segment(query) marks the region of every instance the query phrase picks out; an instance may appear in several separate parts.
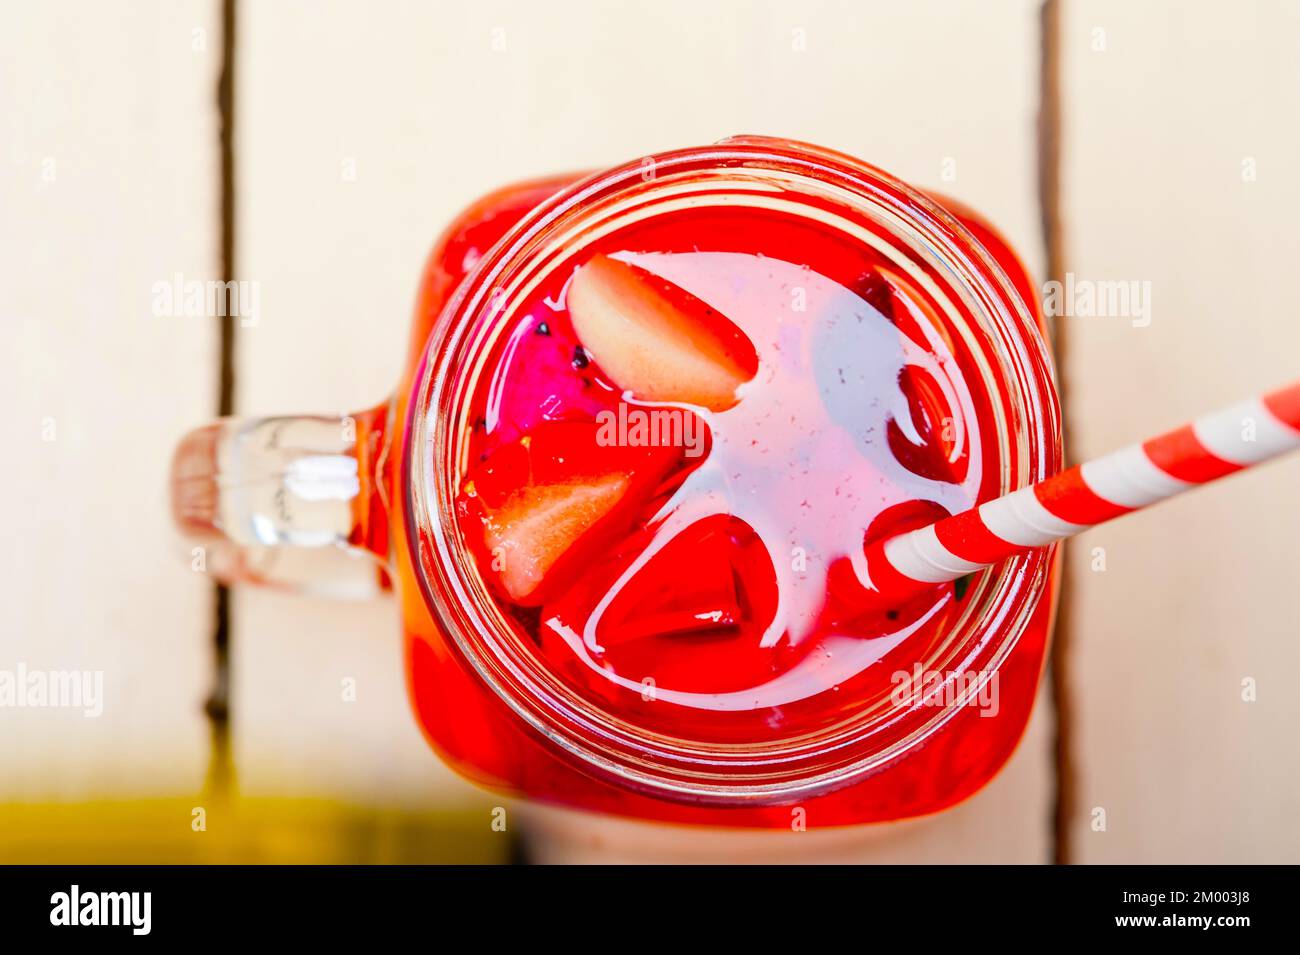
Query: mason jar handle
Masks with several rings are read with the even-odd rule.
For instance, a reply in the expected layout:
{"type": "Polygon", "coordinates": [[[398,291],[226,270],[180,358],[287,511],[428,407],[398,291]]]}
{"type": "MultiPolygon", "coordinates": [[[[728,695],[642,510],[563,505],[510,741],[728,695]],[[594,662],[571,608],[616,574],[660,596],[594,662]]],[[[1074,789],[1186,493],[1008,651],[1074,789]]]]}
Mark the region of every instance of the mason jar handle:
{"type": "Polygon", "coordinates": [[[361,599],[389,589],[388,558],[387,441],[389,404],[351,415],[244,418],[224,418],[186,434],[173,455],[170,483],[173,515],[181,531],[195,543],[192,556],[196,566],[230,583],[258,583],[315,595],[361,599]]]}

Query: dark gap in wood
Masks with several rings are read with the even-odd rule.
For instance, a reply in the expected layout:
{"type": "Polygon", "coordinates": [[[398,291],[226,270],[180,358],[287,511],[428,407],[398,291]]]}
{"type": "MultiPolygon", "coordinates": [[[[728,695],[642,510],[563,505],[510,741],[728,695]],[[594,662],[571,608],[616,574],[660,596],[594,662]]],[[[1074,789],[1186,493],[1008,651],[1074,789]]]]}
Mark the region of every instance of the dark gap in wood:
{"type": "MultiPolygon", "coordinates": [[[[237,13],[237,0],[221,0],[221,63],[216,95],[219,118],[220,186],[220,234],[221,280],[225,284],[227,300],[220,326],[217,414],[224,417],[233,414],[235,399],[235,373],[236,319],[229,296],[235,276],[235,177],[234,154],[235,112],[235,56],[237,13]]],[[[213,647],[214,672],[213,685],[205,708],[210,724],[211,743],[207,783],[209,790],[221,797],[230,793],[233,782],[233,763],[231,754],[230,673],[230,590],[223,584],[217,583],[214,592],[213,647]]]]}
{"type": "MultiPolygon", "coordinates": [[[[1063,119],[1061,97],[1061,0],[1044,0],[1040,9],[1040,81],[1037,129],[1038,163],[1038,195],[1048,280],[1064,281],[1065,233],[1062,208],[1061,163],[1063,119]]],[[[1048,664],[1049,685],[1054,714],[1054,794],[1051,821],[1053,863],[1069,864],[1073,859],[1070,828],[1075,806],[1075,772],[1073,760],[1073,707],[1069,667],[1071,639],[1070,627],[1072,592],[1069,574],[1069,547],[1063,544],[1063,561],[1053,639],[1048,664]]],[[[1051,323],[1063,424],[1069,422],[1066,371],[1068,340],[1065,324],[1058,320],[1051,323]]],[[[1066,466],[1072,463],[1068,439],[1066,443],[1066,466]]]]}

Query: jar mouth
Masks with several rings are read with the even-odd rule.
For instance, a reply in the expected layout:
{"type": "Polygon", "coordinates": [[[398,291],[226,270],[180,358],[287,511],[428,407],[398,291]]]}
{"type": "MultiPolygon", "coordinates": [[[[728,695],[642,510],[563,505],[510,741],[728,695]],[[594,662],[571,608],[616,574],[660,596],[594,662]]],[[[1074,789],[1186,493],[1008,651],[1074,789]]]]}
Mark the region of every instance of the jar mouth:
{"type": "Polygon", "coordinates": [[[520,301],[572,250],[630,220],[692,202],[797,203],[809,196],[832,200],[863,224],[863,241],[893,243],[893,251],[940,280],[956,311],[946,317],[973,342],[994,408],[1000,494],[1042,479],[1060,467],[1059,420],[1049,357],[1033,317],[1001,268],[966,228],[931,200],[883,172],[837,153],[785,141],[748,137],[638,160],[578,182],[532,211],[489,251],[447,305],[434,328],[415,384],[405,453],[407,537],[425,601],[465,663],[515,714],[564,756],[589,772],[632,789],[680,801],[759,805],[818,795],[859,780],[904,757],[954,717],[997,671],[1019,640],[1046,589],[1052,551],[1034,551],[984,572],[971,583],[964,608],[924,667],[943,678],[902,702],[884,701],[828,729],[797,737],[742,744],[704,743],[665,736],[600,709],[565,685],[525,646],[487,587],[456,523],[454,503],[460,482],[460,428],[490,345],[520,301]]]}

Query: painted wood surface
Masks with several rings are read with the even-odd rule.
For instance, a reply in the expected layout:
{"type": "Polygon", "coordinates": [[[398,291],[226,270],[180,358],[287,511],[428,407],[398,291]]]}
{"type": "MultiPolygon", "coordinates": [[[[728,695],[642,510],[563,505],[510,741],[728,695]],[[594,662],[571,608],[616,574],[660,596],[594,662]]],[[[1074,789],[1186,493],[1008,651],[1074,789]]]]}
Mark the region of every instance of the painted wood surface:
{"type": "MultiPolygon", "coordinates": [[[[1300,372],[1300,291],[1291,279],[1300,244],[1293,220],[1300,211],[1300,132],[1291,120],[1300,108],[1300,7],[1293,3],[1241,4],[1228,11],[1217,4],[1108,2],[1066,3],[1062,27],[1067,265],[1079,283],[1134,282],[1149,291],[1146,313],[1064,317],[1072,447],[1080,460],[1179,424],[1190,417],[1295,379],[1300,372]]],[[[1294,531],[1300,524],[1300,461],[1290,458],[1087,533],[1075,541],[1070,671],[1076,760],[1076,812],[1069,822],[1075,858],[1082,862],[1295,862],[1300,860],[1300,832],[1293,822],[1300,800],[1294,731],[1300,723],[1300,700],[1287,684],[1300,663],[1294,607],[1294,531]]]]}
{"type": "Polygon", "coordinates": [[[0,113],[6,118],[0,200],[4,223],[0,272],[5,455],[2,483],[7,510],[0,617],[0,669],[38,674],[81,673],[92,696],[98,673],[103,698],[90,707],[0,709],[0,801],[190,792],[200,787],[208,757],[208,733],[202,706],[211,680],[212,580],[191,568],[190,548],[173,532],[167,500],[167,464],[176,439],[215,411],[217,320],[167,302],[154,285],[217,279],[217,122],[212,96],[221,56],[215,2],[188,0],[117,5],[62,2],[11,7],[0,35],[0,113]]]}
{"type": "MultiPolygon", "coordinates": [[[[259,283],[258,321],[238,331],[236,405],[241,414],[354,411],[382,399],[397,380],[420,264],[433,238],[459,207],[500,184],[549,172],[594,167],[740,132],[780,134],[836,147],[984,210],[1042,275],[1035,174],[1039,42],[1037,2],[601,3],[499,1],[480,4],[301,2],[239,5],[236,278],[259,283]]],[[[9,121],[0,198],[9,226],[0,263],[9,466],[3,479],[13,515],[0,612],[0,667],[103,672],[103,716],[39,707],[0,712],[0,800],[80,799],[199,790],[210,744],[201,706],[211,684],[211,582],[172,531],[165,506],[166,461],[176,438],[214,413],[218,362],[216,320],[158,308],[155,283],[218,278],[217,2],[126,5],[57,3],[21,10],[5,35],[0,102],[9,121]]],[[[1062,316],[1070,446],[1078,459],[1101,452],[1296,375],[1295,215],[1300,208],[1294,116],[1300,94],[1300,10],[1295,3],[1217,4],[1065,0],[1060,30],[1065,264],[1077,283],[1137,282],[1124,314],[1062,316]]],[[[1075,798],[1067,828],[1077,861],[1297,861],[1300,782],[1289,737],[1300,709],[1285,680],[1299,662],[1289,595],[1299,464],[1289,460],[1087,534],[1072,545],[1069,677],[1075,798]]],[[[394,604],[336,604],[239,589],[232,616],[234,761],[241,791],[253,797],[321,797],[380,809],[485,808],[494,803],[436,763],[407,713],[394,604]]],[[[531,851],[542,860],[698,858],[809,861],[1046,861],[1051,858],[1052,712],[1044,699],[1011,766],[971,801],[940,817],[868,832],[672,839],[638,827],[544,811],[513,813],[532,828],[531,851]]]]}

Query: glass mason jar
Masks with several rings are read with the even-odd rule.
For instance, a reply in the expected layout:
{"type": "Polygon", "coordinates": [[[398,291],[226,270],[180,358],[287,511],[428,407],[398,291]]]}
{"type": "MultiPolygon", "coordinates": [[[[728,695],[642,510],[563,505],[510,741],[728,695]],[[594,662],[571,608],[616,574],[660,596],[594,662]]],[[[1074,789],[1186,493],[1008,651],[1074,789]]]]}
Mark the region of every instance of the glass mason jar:
{"type": "Polygon", "coordinates": [[[182,529],[210,543],[209,567],[229,580],[267,583],[327,595],[362,595],[395,589],[403,607],[407,682],[415,717],[433,749],[462,774],[491,789],[559,805],[640,818],[720,826],[789,828],[792,806],[800,807],[809,825],[844,825],[906,818],[940,811],[977,791],[1004,765],[1023,733],[1038,689],[1054,607],[1056,549],[1042,548],[982,573],[971,580],[961,614],[916,666],[941,678],[932,695],[880,693],[843,720],[812,732],[721,744],[668,735],[577,692],[557,676],[493,598],[455,520],[454,499],[464,477],[463,439],[470,422],[470,401],[521,297],[593,239],[675,209],[751,204],[809,220],[868,244],[900,274],[913,276],[945,303],[944,324],[973,358],[964,374],[989,408],[982,450],[995,463],[989,497],[1041,480],[1062,466],[1060,420],[1044,328],[1032,281],[1013,251],[985,221],[953,201],[926,195],[851,157],[784,140],[742,137],[641,159],[596,175],[559,177],[511,186],[479,200],[456,219],[434,246],[421,282],[405,374],[389,402],[352,416],[227,419],[193,432],[180,443],[173,466],[173,506],[182,529]],[[998,695],[995,708],[968,705],[992,683],[998,695]]]}

